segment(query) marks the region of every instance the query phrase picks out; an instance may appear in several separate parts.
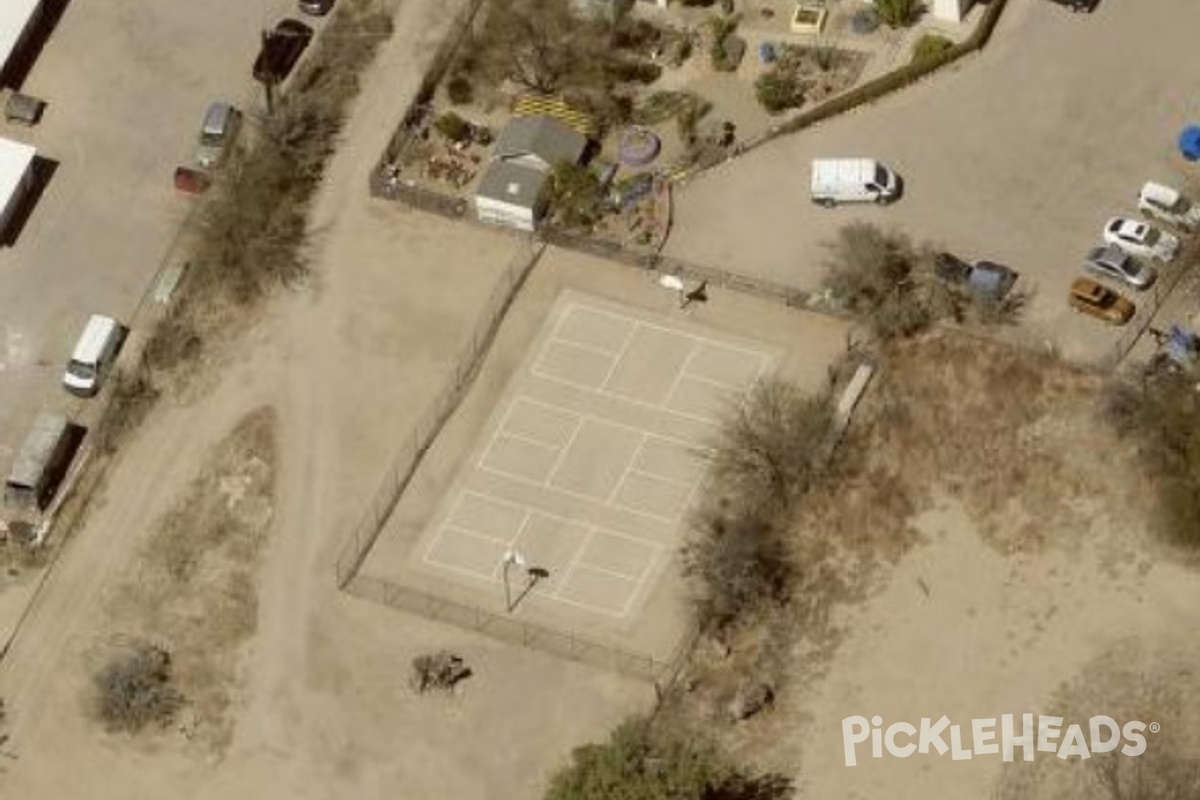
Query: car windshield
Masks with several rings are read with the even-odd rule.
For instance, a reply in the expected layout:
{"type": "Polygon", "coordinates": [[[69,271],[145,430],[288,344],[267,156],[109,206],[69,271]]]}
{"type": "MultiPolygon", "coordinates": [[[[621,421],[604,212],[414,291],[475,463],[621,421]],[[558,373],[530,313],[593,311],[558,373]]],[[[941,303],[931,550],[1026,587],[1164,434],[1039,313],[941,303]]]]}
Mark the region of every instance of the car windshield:
{"type": "Polygon", "coordinates": [[[1145,231],[1142,240],[1145,245],[1150,246],[1157,244],[1160,238],[1160,234],[1157,229],[1148,227],[1145,231]]]}
{"type": "Polygon", "coordinates": [[[875,176],[875,181],[878,186],[885,187],[889,185],[889,177],[888,173],[881,165],[877,165],[875,176]]]}
{"type": "Polygon", "coordinates": [[[222,144],[223,138],[221,134],[209,132],[202,132],[200,136],[200,143],[207,146],[218,147],[222,144]]]}
{"type": "Polygon", "coordinates": [[[83,363],[75,360],[71,360],[68,365],[67,372],[73,376],[82,380],[92,380],[95,376],[95,370],[93,365],[83,363]]]}

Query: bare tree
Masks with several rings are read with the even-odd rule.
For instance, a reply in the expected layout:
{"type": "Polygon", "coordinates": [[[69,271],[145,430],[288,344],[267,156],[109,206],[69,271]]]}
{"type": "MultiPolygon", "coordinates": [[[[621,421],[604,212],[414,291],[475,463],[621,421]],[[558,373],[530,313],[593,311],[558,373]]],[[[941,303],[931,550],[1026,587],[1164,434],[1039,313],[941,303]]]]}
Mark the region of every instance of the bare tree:
{"type": "Polygon", "coordinates": [[[748,504],[782,508],[797,496],[807,490],[817,473],[817,457],[831,429],[832,417],[828,396],[806,394],[794,384],[775,378],[768,378],[755,384],[745,396],[729,407],[711,446],[712,471],[720,493],[743,498],[748,504]]]}
{"type": "Polygon", "coordinates": [[[603,80],[603,67],[608,51],[604,26],[598,22],[582,20],[573,15],[570,4],[562,0],[492,0],[482,41],[477,44],[483,49],[482,66],[495,78],[508,79],[537,92],[552,93],[571,85],[579,85],[603,80]]]}

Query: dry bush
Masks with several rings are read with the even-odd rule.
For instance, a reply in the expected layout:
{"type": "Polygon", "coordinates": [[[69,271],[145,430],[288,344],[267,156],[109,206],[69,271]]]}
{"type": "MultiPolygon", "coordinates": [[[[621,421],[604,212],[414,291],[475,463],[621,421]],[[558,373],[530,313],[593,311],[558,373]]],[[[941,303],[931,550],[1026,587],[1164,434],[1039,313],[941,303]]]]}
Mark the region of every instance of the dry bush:
{"type": "Polygon", "coordinates": [[[700,513],[693,526],[696,535],[683,546],[682,553],[684,575],[694,581],[696,588],[694,602],[696,619],[703,630],[720,630],[766,608],[786,601],[794,572],[792,556],[780,528],[772,521],[745,510],[724,506],[700,513]]]}
{"type": "Polygon", "coordinates": [[[1200,547],[1200,394],[1196,390],[1195,378],[1179,374],[1162,374],[1135,382],[1120,379],[1110,383],[1104,396],[1103,407],[1110,422],[1120,434],[1136,442],[1142,462],[1157,480],[1158,502],[1157,528],[1171,541],[1190,548],[1200,547]]]}
{"type": "Polygon", "coordinates": [[[218,751],[228,744],[231,728],[228,710],[232,701],[239,647],[256,630],[258,606],[256,568],[273,522],[274,478],[277,467],[277,419],[273,410],[264,407],[249,414],[216,446],[184,493],[156,523],[154,531],[141,548],[137,563],[114,598],[113,616],[121,618],[131,631],[152,641],[172,641],[172,682],[188,697],[188,707],[199,733],[198,742],[218,751]]]}
{"type": "Polygon", "coordinates": [[[697,512],[691,524],[695,535],[682,549],[685,573],[694,580],[696,617],[702,628],[724,629],[769,607],[786,601],[793,574],[793,561],[780,522],[794,502],[808,491],[821,474],[822,460],[833,426],[829,397],[807,395],[793,384],[772,378],[757,383],[745,396],[728,407],[709,450],[712,483],[711,501],[697,512]]]}
{"type": "Polygon", "coordinates": [[[808,490],[819,471],[818,456],[830,433],[832,422],[832,409],[828,395],[807,395],[795,385],[775,378],[769,378],[756,383],[746,395],[728,406],[710,447],[711,470],[719,496],[737,498],[740,506],[765,509],[767,514],[786,508],[795,498],[808,490]]]}
{"type": "Polygon", "coordinates": [[[1132,640],[1123,641],[1084,667],[1078,675],[1057,691],[1046,713],[1064,718],[1063,727],[1078,723],[1086,732],[1089,720],[1095,713],[1110,716],[1120,725],[1133,720],[1160,725],[1160,733],[1144,732],[1148,745],[1144,753],[1130,758],[1117,751],[1094,753],[1089,759],[1059,759],[1047,754],[1027,763],[1019,758],[1004,767],[994,796],[999,800],[1194,800],[1200,797],[1200,728],[1197,724],[1200,692],[1193,664],[1195,655],[1183,647],[1153,651],[1132,640]]]}
{"type": "Polygon", "coordinates": [[[154,385],[148,369],[142,363],[131,368],[119,367],[109,379],[111,398],[93,432],[94,445],[100,453],[112,453],[130,432],[138,426],[158,397],[159,391],[154,385]]]}
{"type": "Polygon", "coordinates": [[[107,728],[114,731],[137,732],[153,722],[162,725],[169,724],[183,703],[183,696],[172,683],[170,653],[161,647],[140,643],[130,651],[116,656],[93,677],[97,713],[107,728]]]}

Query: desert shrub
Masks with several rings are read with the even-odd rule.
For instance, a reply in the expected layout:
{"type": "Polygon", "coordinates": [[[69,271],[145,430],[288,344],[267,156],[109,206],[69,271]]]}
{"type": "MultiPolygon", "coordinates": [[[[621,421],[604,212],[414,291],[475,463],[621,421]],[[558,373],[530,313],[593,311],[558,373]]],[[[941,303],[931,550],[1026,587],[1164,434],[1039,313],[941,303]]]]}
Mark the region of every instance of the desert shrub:
{"type": "Polygon", "coordinates": [[[924,9],[924,4],[919,0],[874,0],[875,8],[880,20],[890,27],[894,28],[907,27],[915,22],[924,9]]]}
{"type": "Polygon", "coordinates": [[[716,0],[679,0],[679,4],[686,7],[710,7],[715,4],[716,0]]]}
{"type": "Polygon", "coordinates": [[[147,369],[136,367],[118,369],[110,379],[110,400],[94,430],[94,440],[97,451],[105,453],[114,452],[127,435],[138,426],[159,396],[159,392],[153,383],[147,369]]]}
{"type": "Polygon", "coordinates": [[[748,506],[781,509],[809,489],[818,472],[817,455],[829,432],[831,424],[831,412],[827,396],[806,394],[792,383],[772,378],[759,381],[736,403],[726,408],[710,446],[712,474],[720,495],[740,497],[748,506]]]}
{"type": "Polygon", "coordinates": [[[959,295],[935,278],[928,252],[918,252],[907,236],[895,231],[885,232],[874,225],[862,222],[849,224],[840,230],[837,239],[827,245],[831,254],[825,264],[824,286],[837,301],[866,321],[875,335],[883,339],[916,334],[936,320],[950,317],[961,318],[964,305],[971,302],[965,294],[959,295]]]}
{"type": "Polygon", "coordinates": [[[472,130],[470,124],[458,114],[452,111],[448,111],[440,116],[434,123],[435,129],[448,140],[456,143],[469,141],[472,137],[472,130]]]}
{"type": "Polygon", "coordinates": [[[598,222],[604,211],[605,195],[598,176],[588,167],[562,161],[553,168],[543,189],[543,198],[555,220],[568,228],[589,229],[598,222]]]}
{"type": "Polygon", "coordinates": [[[953,48],[954,44],[951,40],[939,34],[925,33],[917,42],[913,49],[912,64],[923,64],[935,59],[943,53],[953,48]]]}
{"type": "Polygon", "coordinates": [[[845,226],[839,230],[836,240],[826,245],[830,253],[826,263],[825,286],[854,313],[865,313],[879,305],[910,277],[917,257],[916,251],[908,237],[896,231],[885,232],[871,223],[857,222],[845,226]]]}
{"type": "Polygon", "coordinates": [[[726,501],[701,513],[694,525],[694,534],[684,545],[681,552],[684,574],[692,583],[695,618],[702,629],[718,629],[754,615],[769,606],[786,602],[794,573],[793,560],[782,532],[774,521],[764,516],[759,509],[747,508],[726,501]]]}
{"type": "Polygon", "coordinates": [[[793,72],[773,68],[761,74],[755,83],[756,94],[761,105],[771,114],[776,114],[789,109],[799,107],[804,101],[804,85],[793,72]]]}
{"type": "Polygon", "coordinates": [[[462,74],[458,74],[451,77],[446,84],[447,97],[453,105],[463,105],[471,103],[474,98],[474,89],[471,80],[466,76],[462,74]]]}
{"type": "Polygon", "coordinates": [[[778,775],[754,776],[735,766],[706,736],[658,729],[645,719],[632,719],[618,726],[604,743],[583,745],[573,751],[570,764],[552,778],[544,800],[740,800],[781,800],[791,794],[790,782],[778,775]]]}
{"type": "Polygon", "coordinates": [[[169,652],[157,646],[143,644],[115,657],[94,676],[94,684],[98,715],[109,730],[135,732],[152,723],[168,724],[183,704],[183,696],[171,681],[169,652]]]}
{"type": "Polygon", "coordinates": [[[1157,527],[1168,540],[1192,548],[1200,546],[1200,392],[1196,391],[1196,376],[1166,373],[1154,375],[1138,382],[1117,380],[1109,386],[1104,396],[1103,407],[1109,420],[1121,435],[1135,437],[1141,459],[1156,479],[1159,497],[1157,527]]]}
{"type": "Polygon", "coordinates": [[[610,40],[612,47],[617,49],[643,51],[661,42],[664,37],[663,31],[647,19],[627,15],[621,17],[614,26],[612,30],[610,40]]]}
{"type": "Polygon", "coordinates": [[[658,80],[662,73],[662,68],[654,63],[632,60],[615,60],[606,66],[606,71],[610,78],[617,82],[630,83],[650,84],[658,80]]]}
{"type": "Polygon", "coordinates": [[[712,38],[712,43],[710,49],[710,59],[713,69],[720,71],[736,71],[744,54],[746,45],[745,40],[734,35],[741,18],[737,15],[713,15],[708,22],[712,38]]]}

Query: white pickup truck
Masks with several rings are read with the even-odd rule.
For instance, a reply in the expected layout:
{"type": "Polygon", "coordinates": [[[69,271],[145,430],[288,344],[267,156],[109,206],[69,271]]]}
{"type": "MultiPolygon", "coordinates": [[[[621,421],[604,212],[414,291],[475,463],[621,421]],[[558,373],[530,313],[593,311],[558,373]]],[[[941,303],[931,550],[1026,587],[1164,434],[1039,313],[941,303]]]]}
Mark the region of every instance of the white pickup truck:
{"type": "Polygon", "coordinates": [[[841,159],[817,159],[812,162],[811,198],[814,203],[827,207],[849,202],[865,202],[888,203],[898,198],[901,187],[900,179],[893,171],[875,160],[862,158],[845,158],[841,159]]]}

